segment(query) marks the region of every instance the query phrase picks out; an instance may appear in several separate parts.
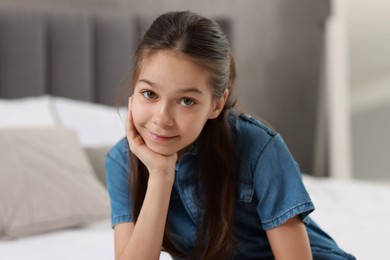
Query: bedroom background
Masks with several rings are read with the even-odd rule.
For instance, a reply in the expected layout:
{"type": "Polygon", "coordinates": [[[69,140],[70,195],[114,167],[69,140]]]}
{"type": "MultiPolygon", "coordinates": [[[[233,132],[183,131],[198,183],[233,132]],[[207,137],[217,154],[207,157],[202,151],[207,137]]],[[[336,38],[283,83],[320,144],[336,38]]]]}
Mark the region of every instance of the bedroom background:
{"type": "Polygon", "coordinates": [[[390,188],[382,183],[390,183],[390,115],[390,55],[387,49],[390,44],[389,5],[386,0],[376,1],[374,5],[362,0],[315,0],[280,0],[264,1],[242,0],[192,1],[170,0],[159,1],[115,0],[0,0],[0,259],[21,259],[20,247],[31,249],[30,259],[50,259],[61,254],[64,259],[112,259],[112,233],[108,226],[109,209],[105,189],[104,154],[124,133],[122,119],[123,109],[118,110],[114,107],[116,88],[126,84],[131,60],[131,51],[141,33],[156,16],[165,11],[176,9],[189,9],[217,19],[223,27],[231,41],[238,69],[237,93],[241,107],[264,118],[283,136],[305,176],[306,185],[318,207],[316,220],[324,223],[340,244],[361,259],[379,259],[387,255],[384,239],[390,230],[390,188]],[[376,258],[372,254],[373,249],[365,247],[368,238],[358,236],[356,229],[378,240],[372,248],[376,248],[376,258]],[[42,255],[42,244],[48,242],[57,253],[42,255]],[[66,229],[68,233],[52,232],[75,226],[83,227],[92,222],[92,229],[66,229]],[[10,150],[28,159],[21,163],[14,161],[10,150]],[[61,170],[55,177],[42,173],[42,165],[48,171],[61,170]],[[21,169],[17,178],[8,173],[16,165],[21,169]],[[33,167],[35,175],[21,178],[28,167],[33,167]],[[50,24],[40,20],[36,13],[49,15],[50,24]],[[97,14],[96,27],[87,16],[91,13],[97,14]],[[54,163],[49,166],[41,156],[52,159],[54,163]],[[64,241],[69,245],[62,248],[56,242],[64,241]],[[59,140],[55,148],[45,145],[59,140]],[[60,56],[48,55],[64,49],[60,56]],[[65,161],[59,150],[67,150],[65,161]],[[10,178],[16,178],[16,182],[5,182],[10,178]],[[15,207],[16,202],[23,202],[19,208],[15,207]],[[31,225],[35,220],[42,221],[37,225],[31,225]],[[39,131],[33,130],[34,126],[40,125],[39,131]],[[23,138],[27,128],[29,137],[23,138]],[[95,250],[87,253],[86,247],[95,250]],[[60,126],[68,129],[54,129],[60,126]]]}
{"type": "Polygon", "coordinates": [[[117,8],[147,17],[146,24],[159,13],[172,9],[191,9],[215,17],[228,17],[234,21],[232,28],[233,39],[232,43],[237,61],[240,75],[237,86],[241,103],[248,110],[263,117],[282,133],[301,166],[304,172],[320,176],[327,175],[363,179],[390,180],[390,175],[390,138],[386,138],[390,128],[388,117],[390,110],[390,87],[389,80],[390,58],[386,47],[390,41],[387,25],[389,21],[387,1],[381,0],[372,5],[363,0],[349,1],[334,0],[332,4],[328,0],[306,1],[273,1],[272,6],[265,1],[246,1],[238,3],[230,0],[189,2],[174,0],[167,1],[101,0],[12,0],[0,0],[2,6],[18,6],[26,9],[39,7],[76,8],[93,8],[110,9],[117,8]],[[327,81],[320,75],[328,75],[328,82],[333,81],[333,86],[342,85],[332,94],[335,106],[323,106],[331,111],[322,112],[311,108],[315,102],[321,107],[319,95],[323,94],[318,87],[321,80],[327,81]],[[341,54],[331,66],[330,70],[337,68],[343,72],[333,74],[322,70],[325,66],[318,63],[325,62],[335,51],[341,54]],[[332,34],[332,42],[327,44],[332,50],[327,50],[320,35],[312,35],[319,32],[318,28],[327,24],[328,28],[337,28],[323,33],[332,34]],[[289,90],[296,92],[305,92],[305,98],[288,102],[289,90]],[[303,117],[283,117],[279,115],[287,110],[295,114],[304,113],[303,117]],[[263,68],[257,63],[261,59],[267,59],[269,67],[263,68]],[[289,49],[289,53],[276,53],[273,49],[289,49]],[[339,137],[331,136],[332,130],[344,133],[339,137]],[[325,124],[328,128],[328,133],[323,133],[319,128],[325,124]],[[318,119],[329,114],[333,119],[318,119]],[[299,136],[303,124],[306,128],[305,132],[299,136]],[[304,62],[298,62],[302,57],[309,59],[304,62]],[[258,97],[263,97],[262,102],[258,102],[258,97]],[[294,75],[289,71],[295,67],[294,75]],[[301,35],[293,36],[299,31],[301,35]],[[286,92],[281,94],[279,88],[286,92]],[[270,31],[270,23],[274,29],[270,31]],[[311,111],[305,111],[309,106],[311,111]],[[268,100],[275,103],[270,105],[268,100]],[[259,51],[258,44],[262,45],[259,51]]]}

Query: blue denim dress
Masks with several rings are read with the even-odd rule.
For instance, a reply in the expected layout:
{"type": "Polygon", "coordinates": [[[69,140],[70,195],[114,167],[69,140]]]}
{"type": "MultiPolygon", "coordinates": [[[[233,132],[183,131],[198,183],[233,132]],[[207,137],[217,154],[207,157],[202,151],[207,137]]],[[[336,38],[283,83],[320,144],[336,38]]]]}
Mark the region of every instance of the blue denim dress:
{"type": "MultiPolygon", "coordinates": [[[[237,115],[233,111],[229,115],[229,123],[239,155],[240,168],[234,227],[237,241],[233,259],[274,259],[265,231],[279,226],[294,216],[298,216],[302,219],[306,226],[314,259],[336,259],[356,259],[352,256],[340,249],[330,236],[325,233],[308,215],[314,210],[314,206],[303,184],[300,171],[281,136],[253,117],[243,114],[237,115]]],[[[167,234],[182,251],[190,254],[195,247],[196,230],[201,214],[200,200],[197,191],[201,190],[200,183],[193,183],[193,167],[199,148],[194,144],[182,157],[176,164],[176,173],[170,200],[167,222],[167,234]]],[[[125,138],[111,149],[106,158],[107,185],[110,197],[112,212],[112,227],[121,222],[130,222],[134,221],[131,195],[128,184],[129,174],[129,154],[127,142],[125,138]]]]}

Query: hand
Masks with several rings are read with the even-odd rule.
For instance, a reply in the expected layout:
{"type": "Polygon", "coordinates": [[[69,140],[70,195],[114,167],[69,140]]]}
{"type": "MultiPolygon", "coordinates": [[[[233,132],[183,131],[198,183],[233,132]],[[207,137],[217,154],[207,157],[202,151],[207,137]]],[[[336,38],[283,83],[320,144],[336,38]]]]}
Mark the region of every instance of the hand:
{"type": "Polygon", "coordinates": [[[177,159],[177,154],[167,156],[159,154],[151,150],[145,143],[142,137],[135,128],[132,116],[132,109],[131,111],[132,103],[132,97],[130,97],[129,100],[127,117],[126,124],[126,134],[130,149],[145,165],[149,172],[150,177],[162,175],[166,176],[170,175],[174,177],[175,168],[175,164],[177,159]]]}

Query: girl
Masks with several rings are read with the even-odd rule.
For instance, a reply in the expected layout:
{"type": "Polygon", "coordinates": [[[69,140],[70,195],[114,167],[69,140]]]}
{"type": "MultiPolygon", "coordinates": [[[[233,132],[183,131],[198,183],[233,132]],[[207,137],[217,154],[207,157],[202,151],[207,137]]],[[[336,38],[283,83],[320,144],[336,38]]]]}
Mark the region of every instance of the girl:
{"type": "Polygon", "coordinates": [[[355,258],[339,249],[333,240],[316,225],[307,215],[315,209],[302,182],[299,169],[288,150],[281,136],[256,119],[234,110],[235,100],[232,93],[236,76],[235,65],[227,39],[215,22],[190,12],[169,12],[157,18],[146,33],[136,52],[136,61],[131,84],[132,95],[129,99],[125,138],[112,148],[106,159],[107,183],[111,201],[116,259],[158,259],[161,249],[170,253],[174,259],[352,259],[355,258]]]}

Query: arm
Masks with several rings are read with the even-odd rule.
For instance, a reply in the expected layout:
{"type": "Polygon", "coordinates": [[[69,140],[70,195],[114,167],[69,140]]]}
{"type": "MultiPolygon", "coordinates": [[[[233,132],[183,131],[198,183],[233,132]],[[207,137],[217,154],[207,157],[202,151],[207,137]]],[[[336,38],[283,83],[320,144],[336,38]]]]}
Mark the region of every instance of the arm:
{"type": "Polygon", "coordinates": [[[116,259],[158,259],[160,254],[167,213],[168,209],[170,194],[172,185],[171,184],[155,179],[157,180],[149,180],[147,191],[141,211],[136,224],[132,223],[123,223],[115,226],[114,232],[115,240],[115,253],[116,259]]]}
{"type": "Polygon", "coordinates": [[[270,230],[266,232],[269,241],[271,246],[272,251],[275,257],[275,259],[282,260],[288,259],[289,260],[295,259],[299,260],[312,259],[311,250],[309,241],[307,233],[304,224],[298,216],[296,216],[280,226],[276,228],[270,230]]]}
{"type": "Polygon", "coordinates": [[[129,109],[126,127],[127,137],[131,151],[145,164],[149,172],[149,177],[147,189],[144,201],[136,223],[124,223],[116,225],[114,230],[115,248],[115,259],[158,259],[161,251],[163,237],[171,192],[174,180],[175,166],[177,155],[167,156],[163,156],[152,151],[146,146],[142,138],[136,130],[132,122],[131,109],[131,98],[129,104],[129,109]]]}

